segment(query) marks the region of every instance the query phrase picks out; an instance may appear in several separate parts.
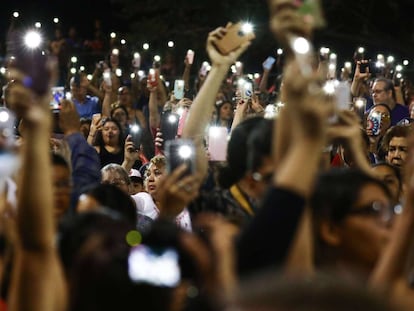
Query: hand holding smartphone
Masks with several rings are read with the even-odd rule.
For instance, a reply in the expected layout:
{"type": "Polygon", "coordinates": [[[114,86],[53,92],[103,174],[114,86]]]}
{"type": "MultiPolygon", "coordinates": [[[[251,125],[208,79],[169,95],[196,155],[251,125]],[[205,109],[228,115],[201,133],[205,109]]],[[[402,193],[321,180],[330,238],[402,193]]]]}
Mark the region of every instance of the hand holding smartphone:
{"type": "Polygon", "coordinates": [[[171,140],[166,142],[165,153],[167,160],[167,173],[170,174],[182,164],[187,164],[187,169],[183,176],[190,175],[195,173],[195,146],[191,140],[181,139],[171,140]]]}
{"type": "Polygon", "coordinates": [[[255,37],[255,35],[250,24],[240,22],[235,24],[231,24],[226,28],[227,32],[222,38],[215,41],[215,45],[218,51],[223,55],[227,55],[238,48],[244,43],[253,40],[255,37]]]}
{"type": "Polygon", "coordinates": [[[263,68],[266,70],[270,71],[272,68],[276,60],[274,57],[270,56],[263,62],[263,68]]]}

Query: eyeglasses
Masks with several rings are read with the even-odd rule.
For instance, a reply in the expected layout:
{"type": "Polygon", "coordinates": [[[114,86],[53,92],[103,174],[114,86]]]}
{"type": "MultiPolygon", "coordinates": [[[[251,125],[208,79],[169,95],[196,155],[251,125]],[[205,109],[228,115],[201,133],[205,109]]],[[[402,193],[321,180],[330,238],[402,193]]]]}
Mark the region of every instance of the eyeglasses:
{"type": "Polygon", "coordinates": [[[385,91],[385,89],[378,89],[376,90],[372,90],[372,95],[377,94],[379,94],[385,91]]]}
{"type": "Polygon", "coordinates": [[[386,225],[392,220],[395,215],[401,214],[403,208],[399,204],[394,206],[382,203],[382,202],[375,201],[371,203],[360,207],[356,207],[347,212],[348,214],[359,215],[370,217],[375,217],[378,222],[382,225],[386,225]]]}

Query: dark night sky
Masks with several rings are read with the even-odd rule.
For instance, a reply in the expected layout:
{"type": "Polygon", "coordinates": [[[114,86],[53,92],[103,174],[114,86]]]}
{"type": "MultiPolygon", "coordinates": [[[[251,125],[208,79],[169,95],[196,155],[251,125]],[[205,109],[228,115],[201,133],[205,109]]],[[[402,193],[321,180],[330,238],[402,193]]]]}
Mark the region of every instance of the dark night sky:
{"type": "MultiPolygon", "coordinates": [[[[409,57],[414,55],[414,20],[411,15],[414,10],[414,0],[322,0],[329,26],[316,36],[316,46],[327,44],[336,48],[340,51],[349,55],[358,45],[363,44],[371,46],[373,51],[387,53],[394,51],[402,57],[409,57]]],[[[0,39],[4,39],[11,13],[15,10],[20,11],[23,20],[28,24],[32,25],[34,21],[40,20],[49,30],[53,29],[52,18],[56,16],[61,18],[64,29],[71,25],[76,25],[83,38],[91,37],[92,33],[94,18],[99,16],[103,21],[103,28],[107,31],[112,30],[121,31],[127,29],[128,25],[113,13],[118,11],[120,0],[102,0],[98,1],[78,0],[17,0],[11,1],[1,0],[0,9],[0,39]]],[[[166,0],[167,5],[171,5],[170,10],[175,10],[178,14],[181,8],[177,7],[177,1],[187,7],[200,3],[196,0],[166,0]]],[[[137,0],[132,3],[138,6],[151,1],[137,0]]],[[[266,0],[252,0],[256,6],[259,2],[266,7],[266,0]]],[[[262,42],[256,48],[265,49],[269,42],[262,42]]],[[[214,16],[214,12],[205,12],[210,15],[214,16]]],[[[262,30],[268,32],[267,28],[262,30]]],[[[161,0],[156,1],[161,4],[161,0]]],[[[137,21],[141,17],[137,16],[137,21]]],[[[267,27],[266,20],[264,26],[267,27]]]]}

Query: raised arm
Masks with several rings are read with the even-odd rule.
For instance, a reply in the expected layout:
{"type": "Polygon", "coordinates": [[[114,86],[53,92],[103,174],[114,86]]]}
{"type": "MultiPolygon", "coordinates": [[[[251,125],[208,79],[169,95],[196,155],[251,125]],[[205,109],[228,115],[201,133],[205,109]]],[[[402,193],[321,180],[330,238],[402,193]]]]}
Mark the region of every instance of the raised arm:
{"type": "Polygon", "coordinates": [[[206,79],[193,102],[190,109],[187,122],[183,132],[183,138],[188,138],[193,140],[197,149],[197,170],[200,176],[205,176],[207,172],[207,160],[203,144],[204,132],[209,122],[214,109],[215,99],[223,80],[228,72],[229,68],[246,49],[251,44],[247,41],[236,50],[225,56],[219,53],[213,43],[223,37],[226,33],[228,29],[220,27],[210,33],[207,40],[207,50],[212,64],[211,69],[206,79]]]}
{"type": "MultiPolygon", "coordinates": [[[[49,107],[50,95],[39,97],[17,82],[10,90],[10,103],[12,107],[25,121],[25,142],[22,148],[22,169],[19,181],[18,210],[17,218],[18,240],[16,247],[16,259],[13,267],[9,301],[9,310],[16,311],[32,310],[45,311],[66,310],[66,289],[63,274],[55,246],[55,226],[53,214],[52,175],[49,150],[49,142],[51,123],[49,107]]],[[[16,80],[20,80],[16,75],[16,80]]]]}

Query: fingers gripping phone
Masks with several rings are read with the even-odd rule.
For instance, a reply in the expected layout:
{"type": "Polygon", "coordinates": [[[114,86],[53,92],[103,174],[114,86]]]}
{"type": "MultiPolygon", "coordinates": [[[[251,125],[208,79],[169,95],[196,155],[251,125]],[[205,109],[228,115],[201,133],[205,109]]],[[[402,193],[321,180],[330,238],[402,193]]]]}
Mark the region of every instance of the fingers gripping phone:
{"type": "Polygon", "coordinates": [[[238,22],[240,23],[230,25],[227,29],[227,32],[225,36],[214,43],[216,47],[221,54],[226,55],[235,50],[239,47],[244,43],[253,40],[255,37],[255,35],[250,24],[246,23],[238,22]]]}

